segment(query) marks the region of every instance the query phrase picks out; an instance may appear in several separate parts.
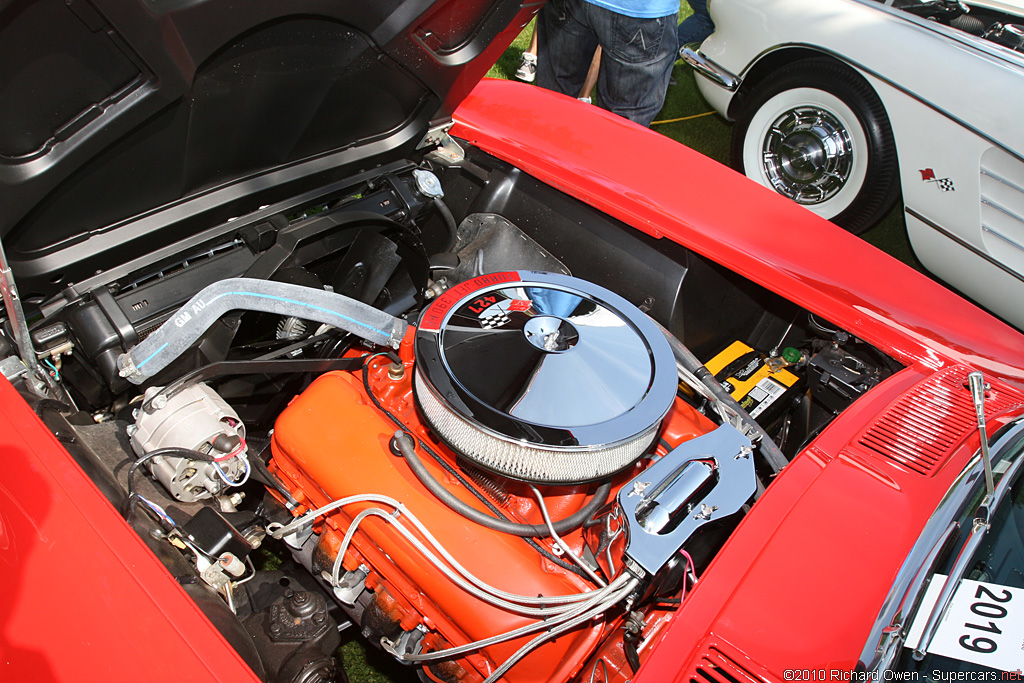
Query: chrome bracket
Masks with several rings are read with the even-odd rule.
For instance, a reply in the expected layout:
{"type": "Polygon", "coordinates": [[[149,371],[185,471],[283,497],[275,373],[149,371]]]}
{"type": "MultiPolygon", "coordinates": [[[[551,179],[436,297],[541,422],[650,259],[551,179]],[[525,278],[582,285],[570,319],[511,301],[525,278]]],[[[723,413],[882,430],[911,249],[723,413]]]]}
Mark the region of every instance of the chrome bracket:
{"type": "MultiPolygon", "coordinates": [[[[14,332],[14,341],[20,356],[30,374],[34,376],[41,376],[37,357],[32,342],[12,271],[0,240],[0,292],[7,314],[14,332]]],[[[41,395],[45,396],[45,384],[40,388],[35,381],[26,383],[41,395]]]]}
{"type": "Polygon", "coordinates": [[[624,553],[628,570],[639,578],[658,573],[688,540],[706,523],[737,513],[756,491],[757,482],[753,458],[734,458],[736,454],[751,446],[750,440],[730,425],[724,425],[711,432],[682,443],[648,468],[621,489],[617,497],[618,506],[625,518],[627,539],[624,553]],[[636,484],[641,484],[640,494],[645,493],[647,481],[659,482],[638,499],[632,496],[636,484]]]}
{"type": "Polygon", "coordinates": [[[448,134],[454,122],[448,121],[441,125],[431,128],[417,146],[417,150],[429,147],[435,147],[425,157],[443,165],[456,165],[465,160],[465,150],[448,134]]]}
{"type": "MultiPolygon", "coordinates": [[[[365,589],[365,581],[369,574],[369,568],[364,565],[360,565],[356,570],[346,572],[341,578],[338,585],[333,587],[333,591],[335,596],[341,603],[350,607],[354,605],[356,601],[365,589]]],[[[329,572],[324,572],[329,581],[329,572]]]]}

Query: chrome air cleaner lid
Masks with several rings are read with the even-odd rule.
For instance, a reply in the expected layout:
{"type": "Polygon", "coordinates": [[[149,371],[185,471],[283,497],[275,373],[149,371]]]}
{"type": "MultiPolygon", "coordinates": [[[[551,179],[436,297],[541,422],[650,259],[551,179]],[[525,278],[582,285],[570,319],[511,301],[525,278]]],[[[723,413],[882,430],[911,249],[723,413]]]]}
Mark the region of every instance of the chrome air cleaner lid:
{"type": "Polygon", "coordinates": [[[508,477],[531,482],[574,483],[600,479],[631,465],[648,449],[674,399],[677,385],[675,362],[669,345],[654,324],[628,301],[606,289],[580,279],[550,273],[519,271],[484,275],[451,288],[429,306],[423,314],[417,334],[415,388],[417,404],[438,436],[474,463],[508,477]]]}

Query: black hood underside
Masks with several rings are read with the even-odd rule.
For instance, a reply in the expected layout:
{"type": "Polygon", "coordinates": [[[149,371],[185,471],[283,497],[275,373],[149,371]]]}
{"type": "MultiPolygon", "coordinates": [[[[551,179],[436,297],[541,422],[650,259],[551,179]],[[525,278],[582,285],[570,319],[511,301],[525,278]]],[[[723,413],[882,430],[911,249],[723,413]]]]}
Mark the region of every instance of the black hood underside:
{"type": "Polygon", "coordinates": [[[71,284],[153,249],[169,245],[203,229],[366,168],[411,155],[430,128],[443,124],[536,8],[505,0],[353,0],[268,2],[256,0],[17,0],[0,4],[0,232],[25,298],[44,298],[71,284]]]}

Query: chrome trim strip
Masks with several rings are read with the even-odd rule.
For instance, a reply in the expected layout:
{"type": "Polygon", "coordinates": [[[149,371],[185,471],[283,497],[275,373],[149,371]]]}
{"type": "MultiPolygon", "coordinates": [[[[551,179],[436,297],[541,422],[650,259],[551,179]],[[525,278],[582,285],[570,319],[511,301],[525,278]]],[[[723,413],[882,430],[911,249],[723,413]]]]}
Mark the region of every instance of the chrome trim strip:
{"type": "Polygon", "coordinates": [[[993,171],[982,166],[980,170],[981,175],[987,176],[1000,183],[1023,194],[1024,194],[1024,187],[1021,186],[1007,179],[993,171]]]}
{"type": "Polygon", "coordinates": [[[741,84],[741,79],[702,54],[699,50],[684,46],[681,51],[682,58],[692,67],[703,76],[731,92],[735,92],[741,84]]]}
{"type": "Polygon", "coordinates": [[[1024,245],[1008,237],[986,225],[983,222],[982,226],[982,230],[989,233],[1010,245],[1020,250],[1024,251],[1024,245]]]}
{"type": "Polygon", "coordinates": [[[981,202],[984,205],[990,206],[997,211],[1019,222],[1024,223],[1024,217],[994,201],[982,195],[981,202]]]}
{"type": "MultiPolygon", "coordinates": [[[[869,660],[871,664],[870,673],[879,675],[873,680],[881,680],[881,674],[895,664],[910,626],[908,617],[919,609],[921,600],[930,581],[937,560],[946,549],[954,534],[960,530],[959,522],[953,520],[942,534],[935,540],[927,554],[922,561],[920,567],[909,583],[900,601],[890,624],[881,629],[879,642],[875,649],[875,657],[869,660]]],[[[865,662],[865,654],[860,661],[865,662]]]]}
{"type": "Polygon", "coordinates": [[[1006,265],[994,259],[990,256],[939,225],[928,219],[909,207],[905,207],[905,212],[952,240],[961,246],[1022,282],[1024,282],[1024,274],[1019,273],[1011,269],[1006,265]]]}

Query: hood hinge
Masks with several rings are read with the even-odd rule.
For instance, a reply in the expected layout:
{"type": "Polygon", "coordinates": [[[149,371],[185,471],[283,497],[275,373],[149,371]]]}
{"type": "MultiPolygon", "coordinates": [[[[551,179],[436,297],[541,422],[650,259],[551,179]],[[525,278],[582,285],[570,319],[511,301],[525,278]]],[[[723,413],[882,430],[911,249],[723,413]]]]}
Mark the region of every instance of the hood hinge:
{"type": "Polygon", "coordinates": [[[417,149],[421,149],[434,146],[436,148],[427,154],[427,158],[444,165],[456,165],[465,160],[465,150],[449,135],[449,131],[453,124],[450,120],[428,130],[421,142],[417,145],[417,149]]]}

